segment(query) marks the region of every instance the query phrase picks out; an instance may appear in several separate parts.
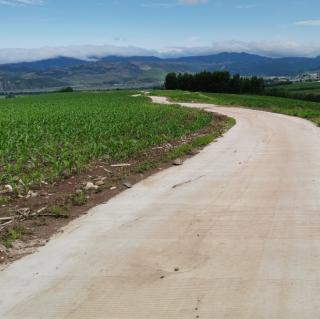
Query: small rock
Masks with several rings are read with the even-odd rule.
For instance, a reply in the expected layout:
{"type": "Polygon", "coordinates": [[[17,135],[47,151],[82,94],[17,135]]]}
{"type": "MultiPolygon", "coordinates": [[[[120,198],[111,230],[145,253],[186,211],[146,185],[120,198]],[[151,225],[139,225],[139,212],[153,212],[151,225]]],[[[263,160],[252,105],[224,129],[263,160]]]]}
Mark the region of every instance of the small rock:
{"type": "Polygon", "coordinates": [[[6,193],[13,193],[13,187],[10,185],[5,185],[4,188],[6,193]]]}
{"type": "Polygon", "coordinates": [[[178,166],[182,165],[183,164],[183,160],[179,158],[173,161],[173,165],[178,166]]]}
{"type": "Polygon", "coordinates": [[[181,269],[178,268],[175,268],[174,271],[177,272],[181,269]]]}
{"type": "Polygon", "coordinates": [[[126,181],[123,185],[128,188],[132,188],[133,186],[131,183],[127,182],[126,181]]]}
{"type": "Polygon", "coordinates": [[[165,277],[166,276],[161,276],[160,279],[164,279],[165,277]]]}
{"type": "Polygon", "coordinates": [[[37,210],[37,214],[40,214],[44,212],[47,208],[48,207],[44,207],[42,208],[37,210]]]}
{"type": "Polygon", "coordinates": [[[78,189],[74,192],[77,194],[81,194],[83,191],[80,189],[78,189]]]}
{"type": "Polygon", "coordinates": [[[20,215],[20,216],[27,217],[30,215],[31,211],[31,209],[29,208],[21,208],[17,210],[16,213],[20,215]]]}
{"type": "Polygon", "coordinates": [[[93,190],[97,190],[98,188],[99,187],[91,182],[87,182],[86,186],[83,188],[87,191],[93,190]]]}
{"type": "Polygon", "coordinates": [[[26,197],[28,199],[38,197],[39,194],[36,192],[34,192],[30,190],[27,194],[26,197]]]}
{"type": "Polygon", "coordinates": [[[111,190],[116,190],[118,188],[114,186],[109,189],[111,190]]]}
{"type": "Polygon", "coordinates": [[[114,164],[110,166],[112,167],[116,167],[114,168],[120,167],[118,168],[125,167],[129,167],[132,165],[129,163],[122,163],[118,164],[114,164]]]}
{"type": "Polygon", "coordinates": [[[7,249],[6,248],[4,245],[0,244],[0,253],[5,253],[7,249]]]}
{"type": "Polygon", "coordinates": [[[96,182],[95,185],[100,186],[102,186],[106,183],[102,180],[100,180],[96,182]]]}
{"type": "Polygon", "coordinates": [[[194,156],[200,153],[199,152],[199,151],[195,149],[196,150],[190,150],[192,151],[188,152],[189,155],[194,156]]]}
{"type": "Polygon", "coordinates": [[[65,178],[69,178],[71,174],[70,173],[68,170],[64,170],[62,174],[63,177],[65,178]]]}
{"type": "Polygon", "coordinates": [[[12,245],[12,249],[17,250],[19,250],[25,248],[26,245],[21,240],[17,240],[13,242],[12,245]]]}

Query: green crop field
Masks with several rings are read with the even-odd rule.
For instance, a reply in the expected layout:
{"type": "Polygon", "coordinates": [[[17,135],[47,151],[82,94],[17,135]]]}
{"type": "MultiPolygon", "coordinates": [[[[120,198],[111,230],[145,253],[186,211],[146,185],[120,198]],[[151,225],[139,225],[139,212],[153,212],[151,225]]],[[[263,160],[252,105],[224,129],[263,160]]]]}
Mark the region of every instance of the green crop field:
{"type": "Polygon", "coordinates": [[[124,161],[129,157],[156,145],[175,140],[200,129],[212,122],[213,115],[199,110],[183,108],[176,106],[166,106],[153,104],[145,97],[132,97],[130,92],[105,92],[103,93],[71,93],[49,94],[30,97],[20,97],[12,99],[0,100],[0,186],[10,184],[16,189],[18,185],[25,185],[25,191],[31,186],[45,181],[50,182],[66,175],[72,175],[87,167],[90,162],[97,159],[103,159],[111,162],[118,161],[124,161]]]}
{"type": "Polygon", "coordinates": [[[317,82],[299,82],[286,85],[281,85],[273,87],[267,87],[267,91],[269,89],[274,89],[286,91],[293,93],[313,94],[318,95],[320,94],[320,81],[315,81],[317,82]]]}
{"type": "Polygon", "coordinates": [[[320,103],[278,97],[266,96],[244,95],[209,93],[190,92],[182,91],[173,91],[159,90],[157,91],[153,91],[152,94],[169,97],[172,101],[210,103],[220,105],[241,106],[255,109],[259,109],[279,113],[301,117],[312,121],[319,125],[320,125],[320,103]]]}

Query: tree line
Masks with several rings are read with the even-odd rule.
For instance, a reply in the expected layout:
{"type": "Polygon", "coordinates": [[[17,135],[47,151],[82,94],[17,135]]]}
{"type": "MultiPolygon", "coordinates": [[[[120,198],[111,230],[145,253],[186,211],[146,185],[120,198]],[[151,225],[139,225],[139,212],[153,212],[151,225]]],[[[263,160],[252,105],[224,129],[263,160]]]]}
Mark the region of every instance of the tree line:
{"type": "Polygon", "coordinates": [[[253,77],[242,77],[238,74],[232,76],[229,72],[221,71],[209,72],[206,71],[193,74],[187,73],[181,74],[171,73],[167,74],[165,81],[165,88],[169,90],[180,90],[197,91],[217,93],[243,93],[260,94],[264,92],[265,83],[263,78],[253,77]]]}

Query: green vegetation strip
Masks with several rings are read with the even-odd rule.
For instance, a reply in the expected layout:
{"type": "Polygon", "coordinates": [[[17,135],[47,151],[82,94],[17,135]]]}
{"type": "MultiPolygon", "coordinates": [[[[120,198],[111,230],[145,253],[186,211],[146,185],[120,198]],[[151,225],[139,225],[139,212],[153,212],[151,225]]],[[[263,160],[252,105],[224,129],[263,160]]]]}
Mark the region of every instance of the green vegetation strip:
{"type": "Polygon", "coordinates": [[[157,90],[159,91],[154,91],[150,94],[169,97],[172,101],[181,102],[193,102],[208,103],[220,105],[241,106],[250,108],[263,110],[295,116],[296,116],[310,120],[320,126],[320,103],[277,97],[267,96],[245,95],[210,93],[205,93],[181,91],[157,90]]]}
{"type": "MultiPolygon", "coordinates": [[[[85,169],[91,162],[99,159],[110,162],[123,161],[144,151],[154,146],[179,139],[209,125],[214,119],[214,115],[200,110],[153,104],[145,97],[132,97],[130,92],[106,92],[102,93],[69,93],[51,94],[29,97],[22,97],[0,101],[0,187],[8,184],[13,186],[15,193],[25,193],[30,187],[45,182],[52,182],[63,177],[68,177],[85,169]]],[[[81,202],[82,198],[74,200],[81,202]]]]}
{"type": "Polygon", "coordinates": [[[267,87],[266,90],[270,90],[274,89],[286,91],[292,93],[300,93],[315,94],[319,95],[320,93],[320,81],[309,82],[307,81],[305,82],[298,82],[289,84],[273,86],[267,87]]]}

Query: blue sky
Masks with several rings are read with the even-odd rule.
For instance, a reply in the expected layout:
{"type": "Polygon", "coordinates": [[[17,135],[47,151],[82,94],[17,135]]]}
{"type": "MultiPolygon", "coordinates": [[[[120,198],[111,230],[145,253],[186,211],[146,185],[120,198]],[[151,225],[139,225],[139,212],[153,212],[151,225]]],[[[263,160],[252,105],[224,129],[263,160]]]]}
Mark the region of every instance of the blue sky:
{"type": "Polygon", "coordinates": [[[174,55],[203,54],[222,51],[245,51],[273,56],[294,55],[305,55],[311,56],[320,54],[320,0],[174,0],[16,0],[0,0],[0,61],[15,59],[30,59],[30,56],[47,56],[65,53],[70,55],[82,57],[95,52],[99,54],[155,54],[174,55]]]}

